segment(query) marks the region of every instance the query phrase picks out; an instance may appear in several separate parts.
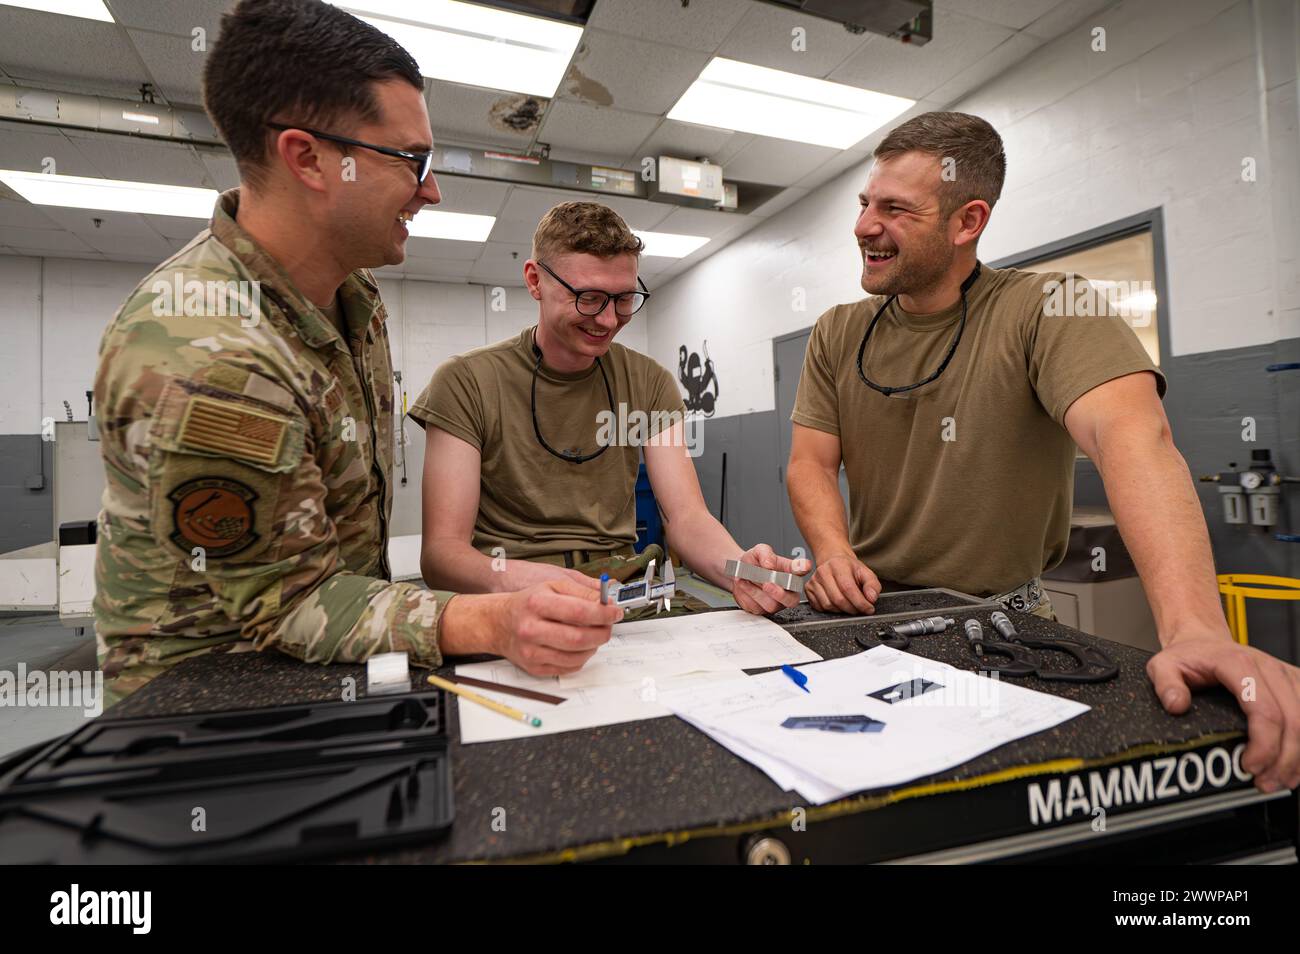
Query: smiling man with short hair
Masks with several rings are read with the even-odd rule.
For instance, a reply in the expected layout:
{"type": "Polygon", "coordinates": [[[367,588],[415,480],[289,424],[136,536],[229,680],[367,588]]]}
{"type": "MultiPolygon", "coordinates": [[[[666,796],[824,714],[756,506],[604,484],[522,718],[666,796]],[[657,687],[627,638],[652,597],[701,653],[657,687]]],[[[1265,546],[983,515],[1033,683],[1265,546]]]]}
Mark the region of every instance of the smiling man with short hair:
{"type": "Polygon", "coordinates": [[[1217,592],[1213,556],[1201,506],[1161,403],[1165,382],[1126,323],[1082,279],[1071,283],[1092,296],[1084,308],[1058,307],[1066,275],[991,268],[977,261],[976,247],[1002,189],[1006,163],[1001,137],[986,120],[965,113],[933,112],[914,117],[889,133],[875,150],[854,233],[862,255],[861,285],[871,298],[834,307],[819,318],[811,335],[795,403],[788,487],[796,520],[819,565],[805,589],[815,609],[870,614],[883,586],[947,586],[1051,618],[1038,575],[1063,559],[1069,536],[1076,445],[1094,461],[1151,605],[1163,649],[1146,668],[1165,709],[1178,714],[1190,708],[1192,689],[1221,684],[1238,698],[1249,720],[1250,742],[1242,760],[1265,791],[1300,784],[1300,669],[1231,639],[1217,592]],[[837,481],[842,462],[850,491],[848,524],[837,481]]]}
{"type": "Polygon", "coordinates": [[[567,202],[552,208],[539,224],[524,272],[527,291],[538,303],[538,323],[513,338],[453,358],[440,367],[409,413],[426,428],[422,569],[427,583],[471,592],[508,591],[540,581],[566,579],[588,586],[601,571],[621,580],[638,574],[652,557],[662,566],[664,553],[656,544],[635,555],[635,483],[642,454],[670,544],[695,573],[732,592],[742,609],[765,614],[793,604],[799,597],[770,583],[759,586],[723,575],[725,561],[741,560],[785,572],[806,573],[809,561],[780,558],[765,543],[744,551],[705,506],[685,437],[685,408],[670,373],[655,361],[613,341],[649,297],[637,274],[642,243],[611,208],[592,202],[567,202]]]}

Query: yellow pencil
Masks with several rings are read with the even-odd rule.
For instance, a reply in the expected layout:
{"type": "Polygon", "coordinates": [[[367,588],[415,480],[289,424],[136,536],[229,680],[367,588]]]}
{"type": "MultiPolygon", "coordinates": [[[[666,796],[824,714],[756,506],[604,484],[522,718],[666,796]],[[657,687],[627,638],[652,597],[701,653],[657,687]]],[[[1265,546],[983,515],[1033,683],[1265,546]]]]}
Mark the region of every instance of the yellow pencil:
{"type": "Polygon", "coordinates": [[[521,721],[534,727],[540,727],[542,723],[541,719],[509,706],[495,701],[435,675],[431,675],[427,677],[429,683],[450,692],[497,712],[514,720],[521,721]]]}

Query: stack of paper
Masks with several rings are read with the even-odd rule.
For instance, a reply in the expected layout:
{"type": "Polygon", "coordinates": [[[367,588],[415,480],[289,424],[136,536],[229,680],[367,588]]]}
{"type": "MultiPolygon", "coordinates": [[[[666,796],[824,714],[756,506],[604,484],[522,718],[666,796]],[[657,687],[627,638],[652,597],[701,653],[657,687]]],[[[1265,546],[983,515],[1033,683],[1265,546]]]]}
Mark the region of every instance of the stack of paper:
{"type": "Polygon", "coordinates": [[[1090,707],[881,646],[860,654],[801,668],[808,679],[806,693],[781,671],[678,687],[659,693],[657,701],[766,773],[786,791],[794,790],[813,804],[822,804],[858,791],[897,785],[951,768],[999,746],[1052,727],[1087,711],[1090,707]]]}
{"type": "Polygon", "coordinates": [[[657,699],[665,692],[744,676],[742,670],[816,661],[822,658],[769,620],[737,610],[652,619],[615,625],[611,638],[578,673],[556,677],[532,677],[505,659],[457,666],[455,674],[564,697],[562,704],[552,705],[476,687],[472,690],[541,718],[541,728],[530,727],[472,702],[458,700],[462,744],[531,736],[672,715],[657,699]]]}

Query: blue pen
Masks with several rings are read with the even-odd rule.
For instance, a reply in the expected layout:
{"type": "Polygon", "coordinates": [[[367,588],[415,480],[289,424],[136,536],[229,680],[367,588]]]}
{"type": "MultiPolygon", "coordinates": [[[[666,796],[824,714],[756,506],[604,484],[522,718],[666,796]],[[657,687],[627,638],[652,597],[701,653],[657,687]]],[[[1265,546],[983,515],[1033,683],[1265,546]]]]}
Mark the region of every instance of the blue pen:
{"type": "Polygon", "coordinates": [[[809,678],[791,665],[786,664],[781,666],[781,671],[786,675],[800,688],[805,692],[810,694],[810,690],[805,686],[809,678]]]}
{"type": "Polygon", "coordinates": [[[600,580],[601,604],[608,604],[610,589],[610,578],[608,573],[602,573],[600,580]]]}

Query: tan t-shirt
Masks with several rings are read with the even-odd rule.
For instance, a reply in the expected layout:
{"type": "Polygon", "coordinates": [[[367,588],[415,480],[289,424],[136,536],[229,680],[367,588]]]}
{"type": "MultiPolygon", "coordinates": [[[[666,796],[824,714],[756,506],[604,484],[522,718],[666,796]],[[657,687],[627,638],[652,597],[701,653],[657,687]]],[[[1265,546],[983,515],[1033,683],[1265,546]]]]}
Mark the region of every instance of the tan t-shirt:
{"type": "MultiPolygon", "coordinates": [[[[1139,371],[1155,371],[1161,396],[1166,384],[1123,317],[1064,316],[1054,305],[1044,314],[1052,281],[1066,283],[1066,275],[984,267],[968,293],[968,321],[955,355],[939,379],[906,394],[887,397],[861,382],[855,361],[862,338],[883,297],[833,307],[819,318],[809,340],[792,418],[795,423],[839,436],[849,489],[850,542],[856,555],[881,578],[906,584],[948,587],[981,596],[1007,592],[1061,562],[1068,542],[1076,446],[1062,423],[1068,407],[1085,392],[1116,377],[1139,371]]],[[[869,378],[880,386],[902,386],[924,379],[940,366],[960,319],[961,303],[933,315],[908,315],[895,300],[875,328],[862,363],[869,378]]],[[[1077,276],[1064,290],[1088,287],[1077,276]]],[[[1057,301],[1075,301],[1063,292],[1057,301]]]]}
{"type": "Polygon", "coordinates": [[[685,416],[683,401],[669,372],[651,358],[613,342],[602,362],[613,396],[613,409],[598,367],[567,375],[542,366],[537,375],[537,423],[546,442],[558,452],[595,453],[606,440],[610,447],[596,459],[574,464],[551,455],[537,440],[529,403],[536,357],[532,346],[533,327],[512,338],[453,358],[442,364],[408,413],[421,425],[437,427],[475,446],[481,453],[480,501],[472,543],[485,554],[502,545],[508,558],[528,559],[570,550],[609,551],[635,543],[635,485],[643,441],[685,416]],[[617,443],[624,430],[630,443],[617,443]]]}

